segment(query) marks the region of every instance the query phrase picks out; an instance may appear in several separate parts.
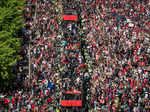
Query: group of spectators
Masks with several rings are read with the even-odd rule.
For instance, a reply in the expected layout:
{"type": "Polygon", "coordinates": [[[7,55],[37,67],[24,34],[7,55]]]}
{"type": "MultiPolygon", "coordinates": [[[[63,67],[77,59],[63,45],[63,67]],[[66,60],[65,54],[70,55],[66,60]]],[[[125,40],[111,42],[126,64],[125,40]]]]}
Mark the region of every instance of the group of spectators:
{"type": "Polygon", "coordinates": [[[18,89],[8,93],[7,95],[1,95],[1,106],[2,104],[6,107],[5,108],[1,108],[0,111],[8,111],[12,112],[15,111],[24,112],[35,111],[33,112],[59,111],[57,106],[59,101],[60,92],[56,92],[61,90],[58,89],[60,86],[59,80],[60,81],[59,77],[57,73],[57,68],[55,64],[55,63],[59,62],[59,58],[55,58],[58,47],[57,49],[56,45],[57,41],[56,39],[58,31],[58,25],[56,7],[55,8],[57,2],[56,1],[44,0],[27,0],[24,13],[23,15],[24,17],[24,23],[26,28],[22,30],[24,32],[27,39],[26,40],[30,46],[26,45],[26,47],[23,54],[25,54],[28,58],[31,57],[28,61],[30,64],[30,68],[31,72],[28,74],[26,74],[22,89],[18,89]],[[55,109],[53,108],[51,107],[55,107],[55,109]]]}
{"type": "Polygon", "coordinates": [[[55,0],[27,0],[26,10],[24,15],[26,27],[25,34],[30,41],[30,47],[28,47],[24,50],[26,55],[31,57],[30,66],[31,64],[31,73],[26,75],[24,83],[24,88],[11,92],[3,96],[3,104],[11,111],[18,111],[22,112],[29,111],[34,111],[36,112],[41,111],[45,112],[50,111],[59,111],[60,106],[61,92],[69,90],[84,90],[83,84],[82,84],[85,79],[84,77],[90,77],[90,85],[86,98],[89,109],[94,109],[94,111],[127,112],[149,112],[150,108],[150,0],[74,0],[74,2],[70,0],[62,1],[64,3],[68,3],[69,7],[76,9],[80,16],[81,21],[80,25],[73,22],[66,22],[61,19],[61,11],[58,7],[61,3],[55,0]],[[50,107],[55,107],[55,110],[50,107]]]}
{"type": "Polygon", "coordinates": [[[84,28],[87,32],[86,41],[87,46],[85,51],[91,56],[86,58],[88,60],[92,59],[92,63],[88,61],[94,69],[92,74],[91,87],[92,96],[90,100],[93,108],[106,111],[107,110],[115,112],[150,112],[150,50],[150,1],[146,0],[100,0],[91,1],[93,0],[84,1],[83,11],[81,13],[82,19],[83,17],[84,28]]]}

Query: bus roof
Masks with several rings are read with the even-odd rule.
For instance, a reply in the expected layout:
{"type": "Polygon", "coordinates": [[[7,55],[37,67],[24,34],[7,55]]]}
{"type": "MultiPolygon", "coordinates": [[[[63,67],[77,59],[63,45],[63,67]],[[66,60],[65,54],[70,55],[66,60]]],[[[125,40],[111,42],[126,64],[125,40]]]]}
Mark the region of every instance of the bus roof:
{"type": "Polygon", "coordinates": [[[73,9],[64,9],[64,11],[76,11],[73,9]]]}
{"type": "Polygon", "coordinates": [[[81,91],[63,91],[63,93],[68,94],[81,94],[81,91]]]}

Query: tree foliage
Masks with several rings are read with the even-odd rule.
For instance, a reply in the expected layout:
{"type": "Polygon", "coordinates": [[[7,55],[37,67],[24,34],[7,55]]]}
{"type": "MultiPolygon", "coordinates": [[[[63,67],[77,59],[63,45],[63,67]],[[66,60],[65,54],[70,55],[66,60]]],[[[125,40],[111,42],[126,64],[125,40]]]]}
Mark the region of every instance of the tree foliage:
{"type": "Polygon", "coordinates": [[[0,85],[1,83],[0,87],[5,87],[10,86],[10,80],[14,79],[15,75],[16,76],[13,72],[13,67],[16,62],[16,61],[21,59],[21,57],[19,54],[19,52],[21,48],[21,38],[18,37],[17,32],[23,27],[22,23],[23,19],[22,14],[23,10],[22,6],[24,5],[24,1],[20,0],[0,0],[0,85]]]}

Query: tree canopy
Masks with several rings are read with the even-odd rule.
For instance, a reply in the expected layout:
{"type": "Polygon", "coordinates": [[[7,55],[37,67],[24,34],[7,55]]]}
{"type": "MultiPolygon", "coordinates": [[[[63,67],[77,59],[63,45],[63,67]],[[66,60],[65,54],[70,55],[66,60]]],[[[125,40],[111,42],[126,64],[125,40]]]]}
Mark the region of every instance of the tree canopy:
{"type": "Polygon", "coordinates": [[[10,80],[14,79],[16,75],[13,72],[13,66],[15,65],[16,61],[21,59],[21,57],[19,54],[19,52],[21,48],[21,38],[18,37],[17,32],[23,27],[22,20],[23,22],[23,18],[22,14],[23,10],[22,6],[24,5],[24,1],[22,0],[0,0],[0,88],[5,87],[5,88],[9,86],[10,86],[10,80]]]}

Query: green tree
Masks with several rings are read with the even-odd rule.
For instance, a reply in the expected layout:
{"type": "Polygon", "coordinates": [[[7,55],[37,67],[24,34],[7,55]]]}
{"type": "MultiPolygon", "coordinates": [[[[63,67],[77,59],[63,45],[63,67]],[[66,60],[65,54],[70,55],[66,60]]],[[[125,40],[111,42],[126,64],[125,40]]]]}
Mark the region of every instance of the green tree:
{"type": "Polygon", "coordinates": [[[10,80],[12,80],[15,78],[16,74],[13,73],[13,66],[16,62],[16,61],[21,59],[21,57],[19,54],[19,52],[21,48],[21,38],[18,37],[17,32],[23,27],[22,20],[23,22],[23,18],[22,14],[24,9],[21,7],[23,6],[25,2],[22,0],[0,0],[0,84],[1,88],[5,89],[9,86],[11,85],[10,80]]]}

